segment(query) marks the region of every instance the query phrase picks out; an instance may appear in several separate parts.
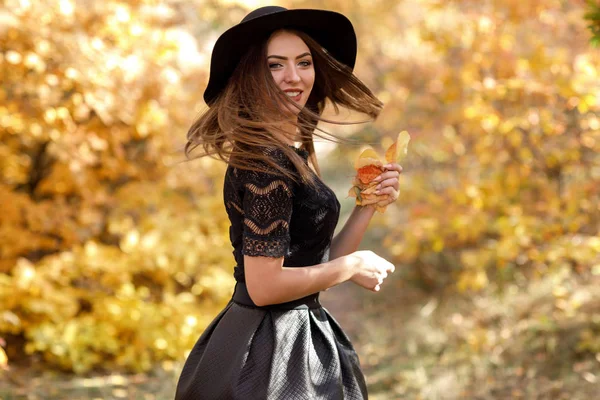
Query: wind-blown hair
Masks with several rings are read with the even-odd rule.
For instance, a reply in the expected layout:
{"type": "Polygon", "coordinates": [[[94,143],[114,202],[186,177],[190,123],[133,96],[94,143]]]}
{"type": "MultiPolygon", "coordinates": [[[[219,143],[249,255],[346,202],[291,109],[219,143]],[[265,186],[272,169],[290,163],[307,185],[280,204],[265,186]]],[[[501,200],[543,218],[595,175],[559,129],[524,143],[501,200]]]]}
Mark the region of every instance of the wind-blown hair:
{"type": "Polygon", "coordinates": [[[359,80],[347,66],[337,61],[306,33],[289,29],[284,29],[297,35],[305,42],[311,53],[315,72],[315,82],[306,104],[297,117],[284,109],[299,106],[286,96],[273,79],[267,60],[267,46],[270,35],[262,38],[253,44],[239,63],[224,89],[190,127],[184,151],[187,159],[196,147],[201,146],[205,152],[201,156],[216,156],[236,168],[272,173],[276,171],[297,182],[299,177],[277,164],[265,153],[265,149],[276,147],[285,153],[296,168],[302,181],[314,185],[314,176],[296,151],[289,146],[283,138],[287,136],[288,142],[298,139],[290,137],[281,127],[283,123],[296,125],[303,148],[308,151],[310,161],[319,177],[320,172],[314,149],[313,135],[335,142],[341,142],[345,140],[316,127],[319,121],[337,124],[354,124],[363,122],[342,122],[326,119],[321,116],[328,100],[337,113],[340,106],[368,115],[374,120],[379,114],[383,106],[366,85],[359,80]],[[339,141],[326,138],[320,133],[325,133],[339,141]]]}

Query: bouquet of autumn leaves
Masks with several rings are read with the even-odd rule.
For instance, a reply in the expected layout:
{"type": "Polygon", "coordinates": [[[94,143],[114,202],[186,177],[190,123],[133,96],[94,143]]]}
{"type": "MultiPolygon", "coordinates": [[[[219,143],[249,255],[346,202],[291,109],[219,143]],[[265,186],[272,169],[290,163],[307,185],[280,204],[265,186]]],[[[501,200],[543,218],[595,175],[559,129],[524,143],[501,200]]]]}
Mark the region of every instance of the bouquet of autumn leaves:
{"type": "MultiPolygon", "coordinates": [[[[384,213],[387,206],[380,206],[376,204],[386,198],[388,194],[375,194],[376,188],[379,182],[372,182],[375,178],[385,171],[383,164],[378,155],[373,148],[369,147],[360,154],[356,161],[354,167],[357,173],[352,182],[353,186],[348,192],[348,196],[356,198],[356,205],[365,206],[369,205],[375,207],[377,211],[384,213]]],[[[385,159],[387,163],[399,163],[407,153],[407,148],[410,140],[410,136],[407,131],[403,131],[398,134],[396,141],[386,150],[385,159]]]]}

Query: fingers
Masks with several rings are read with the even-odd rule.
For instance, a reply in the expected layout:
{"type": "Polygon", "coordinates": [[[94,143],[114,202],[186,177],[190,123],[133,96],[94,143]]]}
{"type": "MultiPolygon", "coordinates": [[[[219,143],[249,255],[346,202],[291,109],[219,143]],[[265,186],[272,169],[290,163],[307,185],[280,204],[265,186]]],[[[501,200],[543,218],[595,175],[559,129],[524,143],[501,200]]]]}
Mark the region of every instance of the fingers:
{"type": "Polygon", "coordinates": [[[386,206],[396,201],[399,197],[399,192],[395,192],[395,193],[390,195],[386,194],[382,194],[383,198],[383,199],[376,202],[377,206],[385,207],[386,206]]]}
{"type": "Polygon", "coordinates": [[[383,188],[376,191],[375,192],[376,195],[383,194],[387,194],[393,199],[395,199],[399,197],[399,190],[398,190],[393,186],[388,186],[383,188]]]}
{"type": "Polygon", "coordinates": [[[395,178],[393,179],[389,179],[381,183],[381,187],[380,185],[379,189],[386,187],[392,187],[397,190],[399,190],[399,179],[395,178]]]}
{"type": "Polygon", "coordinates": [[[391,163],[383,166],[383,168],[389,171],[396,171],[400,173],[404,169],[397,163],[391,163]]]}
{"type": "Polygon", "coordinates": [[[378,279],[380,282],[378,283],[382,283],[388,276],[388,271],[387,269],[382,271],[378,274],[378,279]]]}
{"type": "Polygon", "coordinates": [[[376,292],[380,291],[385,279],[388,277],[388,272],[393,272],[395,271],[395,267],[394,265],[390,263],[384,270],[380,271],[377,275],[377,284],[373,287],[372,291],[376,292]]]}
{"type": "Polygon", "coordinates": [[[395,266],[390,262],[369,250],[357,251],[359,258],[364,261],[362,272],[361,270],[353,280],[353,281],[364,288],[374,292],[379,292],[381,289],[384,282],[389,276],[389,275],[395,271],[395,266]]]}
{"type": "Polygon", "coordinates": [[[400,174],[400,171],[394,170],[389,170],[387,171],[382,173],[377,177],[373,180],[376,181],[383,181],[387,179],[394,178],[398,178],[400,174]]]}
{"type": "Polygon", "coordinates": [[[374,179],[374,182],[380,182],[375,189],[380,190],[386,187],[392,187],[399,191],[399,174],[401,173],[395,170],[393,171],[384,172],[374,179]]]}

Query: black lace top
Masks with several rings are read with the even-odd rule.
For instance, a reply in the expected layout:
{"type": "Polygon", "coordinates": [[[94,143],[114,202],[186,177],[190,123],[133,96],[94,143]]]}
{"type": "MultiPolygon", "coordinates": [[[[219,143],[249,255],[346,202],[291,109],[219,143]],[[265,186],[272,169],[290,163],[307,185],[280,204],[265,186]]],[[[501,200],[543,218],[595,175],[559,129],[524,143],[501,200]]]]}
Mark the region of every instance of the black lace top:
{"type": "MultiPolygon", "coordinates": [[[[284,257],[284,266],[289,267],[309,266],[329,261],[329,247],[339,218],[340,204],[332,190],[321,180],[317,177],[318,191],[306,184],[297,184],[288,178],[266,173],[238,169],[228,166],[224,179],[224,202],[231,223],[230,230],[230,239],[234,249],[233,254],[237,265],[234,270],[235,281],[244,282],[244,254],[249,256],[284,257]]],[[[268,154],[277,162],[291,171],[295,171],[293,164],[281,150],[275,148],[268,150],[268,154]]],[[[297,153],[308,163],[308,151],[294,147],[297,153]]]]}

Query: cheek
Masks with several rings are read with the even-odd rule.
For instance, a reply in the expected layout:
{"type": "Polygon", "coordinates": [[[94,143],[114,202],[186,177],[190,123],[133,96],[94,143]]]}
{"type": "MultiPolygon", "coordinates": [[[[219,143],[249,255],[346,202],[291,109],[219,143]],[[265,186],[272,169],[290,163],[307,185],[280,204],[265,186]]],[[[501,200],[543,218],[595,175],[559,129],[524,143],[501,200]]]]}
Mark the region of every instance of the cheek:
{"type": "Polygon", "coordinates": [[[270,71],[274,81],[275,81],[276,84],[280,86],[281,80],[282,82],[282,73],[279,71],[270,71]]]}
{"type": "Polygon", "coordinates": [[[314,70],[310,70],[309,72],[308,70],[304,80],[306,86],[312,90],[315,80],[315,74],[314,70]]]}

